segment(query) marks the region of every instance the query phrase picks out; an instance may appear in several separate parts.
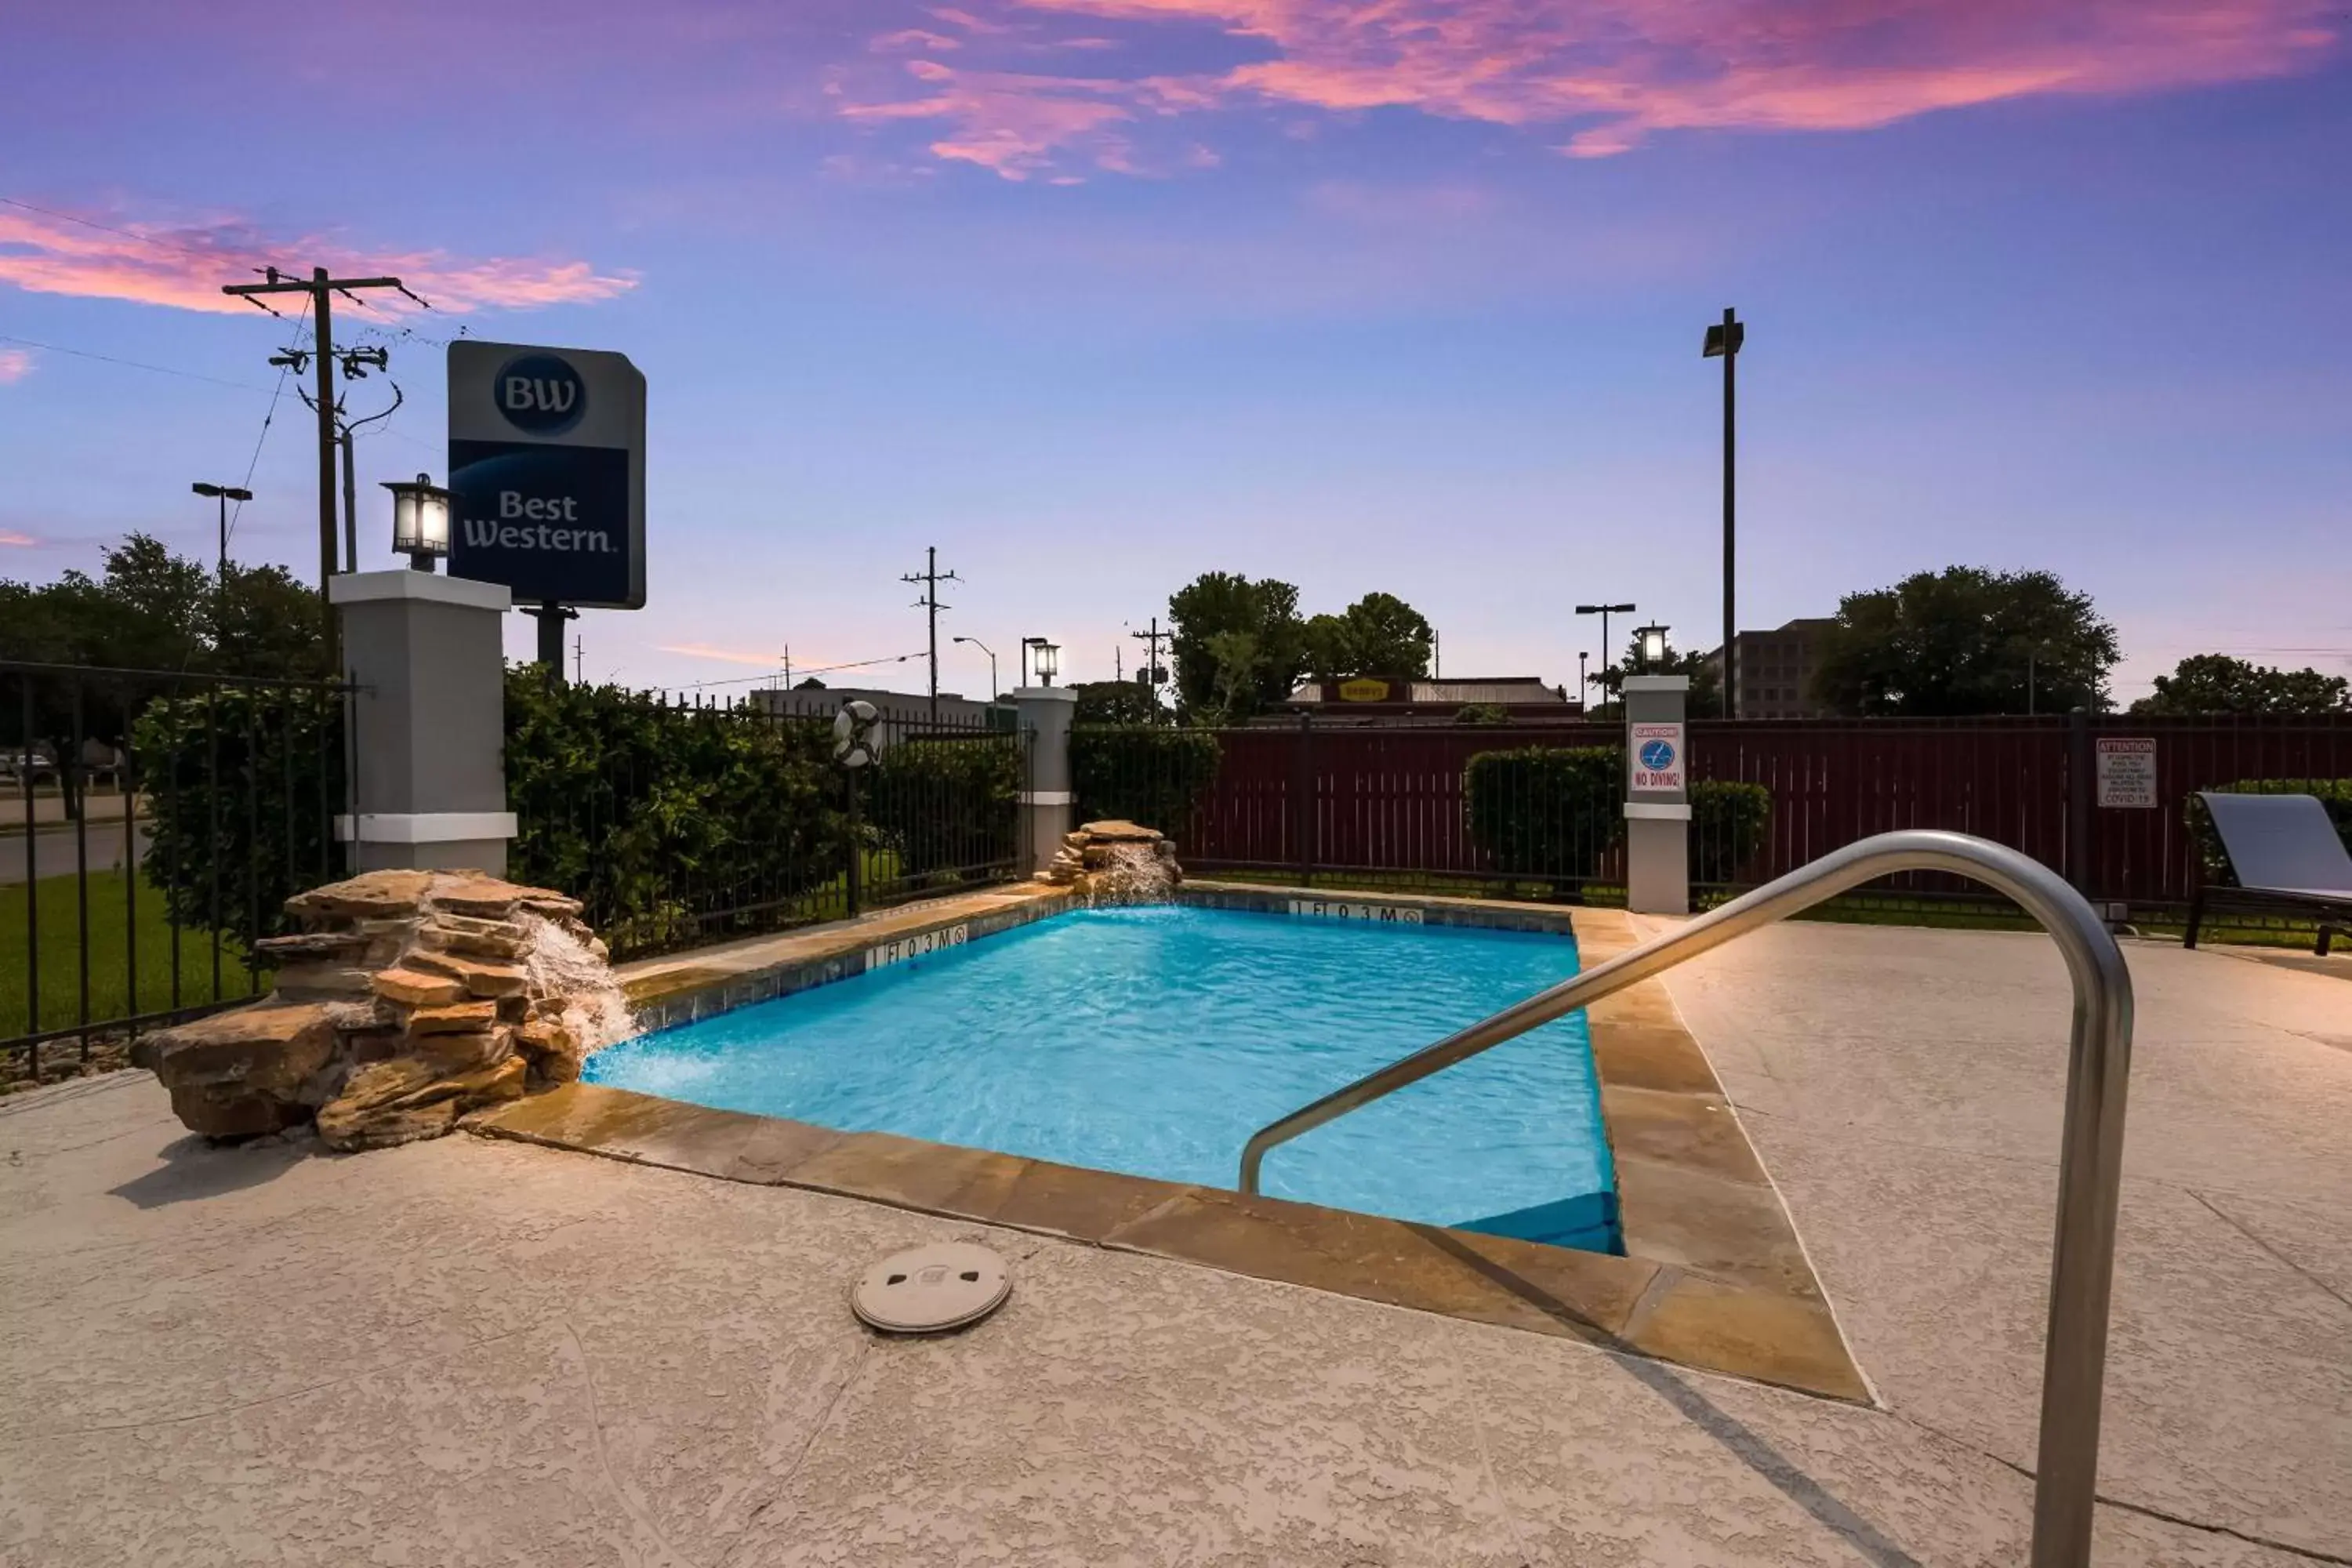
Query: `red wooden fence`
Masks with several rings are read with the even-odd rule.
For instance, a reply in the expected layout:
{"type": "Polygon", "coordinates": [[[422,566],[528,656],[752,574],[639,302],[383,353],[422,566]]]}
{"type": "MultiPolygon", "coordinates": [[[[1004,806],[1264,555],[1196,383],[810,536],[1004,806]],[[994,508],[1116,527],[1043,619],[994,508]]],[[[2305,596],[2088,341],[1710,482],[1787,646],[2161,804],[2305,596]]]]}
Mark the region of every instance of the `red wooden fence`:
{"type": "MultiPolygon", "coordinates": [[[[1765,785],[1773,797],[1767,843],[1738,872],[1741,884],[1759,883],[1871,834],[1911,826],[1959,830],[2019,848],[2074,879],[2094,898],[2158,905],[2184,902],[2189,895],[2192,855],[2182,808],[2191,792],[2242,779],[2352,776],[2352,715],[2147,718],[2056,716],[1952,720],[1700,721],[1690,725],[1692,778],[1740,780],[1765,785]],[[2146,737],[2156,741],[2158,805],[2147,809],[2097,805],[2094,759],[2100,736],[2146,737]]],[[[1478,752],[1526,746],[1622,745],[1621,726],[1593,722],[1549,727],[1273,728],[1222,731],[1220,773],[1192,822],[1177,832],[1183,862],[1205,870],[1218,868],[1479,876],[1488,869],[1465,831],[1465,767],[1478,752]]],[[[1603,880],[1621,874],[1615,851],[1599,868],[1603,880]]]]}

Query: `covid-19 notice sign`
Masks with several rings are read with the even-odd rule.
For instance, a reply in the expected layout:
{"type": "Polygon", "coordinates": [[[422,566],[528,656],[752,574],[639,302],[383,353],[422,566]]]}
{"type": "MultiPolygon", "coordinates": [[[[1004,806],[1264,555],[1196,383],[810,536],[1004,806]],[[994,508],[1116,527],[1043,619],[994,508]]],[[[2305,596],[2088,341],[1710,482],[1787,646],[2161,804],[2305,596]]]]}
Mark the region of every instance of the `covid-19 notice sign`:
{"type": "Polygon", "coordinates": [[[646,602],[645,507],[646,379],[622,353],[459,340],[449,346],[447,361],[451,575],[508,585],[519,605],[539,602],[597,608],[641,608],[646,602]]]}

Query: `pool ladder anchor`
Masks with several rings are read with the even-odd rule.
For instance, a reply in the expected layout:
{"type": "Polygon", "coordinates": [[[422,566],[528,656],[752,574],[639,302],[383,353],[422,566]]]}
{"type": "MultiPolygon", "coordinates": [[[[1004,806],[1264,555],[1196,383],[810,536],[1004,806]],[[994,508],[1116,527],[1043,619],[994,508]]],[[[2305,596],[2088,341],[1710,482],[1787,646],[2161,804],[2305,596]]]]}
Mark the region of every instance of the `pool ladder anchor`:
{"type": "Polygon", "coordinates": [[[1815,860],[1641,946],[1511,1005],[1286,1115],[1253,1133],[1241,1156],[1239,1190],[1257,1194],[1264,1158],[1270,1150],[1367,1104],[1748,933],[1792,916],[1869,879],[1920,869],[1957,875],[1990,886],[2021,905],[2057,943],[2070,973],[2074,1003],[2037,1454],[2031,1568],[2087,1568],[2091,1552],[2104,1373],[2133,1018],[2133,989],[2121,950],[2093,906],[2054,872],[2016,850],[1958,832],[1907,830],[1874,836],[1815,860]]]}

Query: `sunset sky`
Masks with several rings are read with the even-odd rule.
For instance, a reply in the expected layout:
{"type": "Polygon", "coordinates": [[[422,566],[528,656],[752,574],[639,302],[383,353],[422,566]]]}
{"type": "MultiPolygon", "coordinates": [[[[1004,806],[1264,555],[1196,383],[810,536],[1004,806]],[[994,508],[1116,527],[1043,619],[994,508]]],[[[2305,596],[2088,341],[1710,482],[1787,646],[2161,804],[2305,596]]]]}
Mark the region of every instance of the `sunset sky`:
{"type": "MultiPolygon", "coordinates": [[[[798,668],[920,649],[910,572],[929,543],[967,580],[945,595],[943,686],[984,694],[989,668],[952,632],[995,646],[1007,686],[1022,634],[1058,637],[1071,678],[1108,676],[1115,647],[1203,569],[1288,578],[1316,611],[1380,588],[1403,595],[1441,628],[1447,673],[1573,676],[1598,629],[1568,613],[1579,598],[1634,600],[1686,647],[1717,640],[1719,378],[1699,339],[1727,303],[1751,323],[1741,375],[1742,625],[1833,612],[1839,595],[1950,563],[2052,569],[2093,594],[2124,636],[2120,699],[2196,650],[2352,673],[2352,46],[2336,0],[1006,0],[537,5],[440,0],[373,9],[104,0],[7,11],[0,147],[0,576],[50,578],[134,527],[208,555],[214,518],[189,481],[253,482],[231,552],[316,571],[312,425],[265,363],[296,331],[217,292],[262,264],[397,272],[436,310],[339,310],[339,324],[390,346],[405,407],[361,447],[364,561],[390,566],[384,479],[444,474],[441,341],[456,334],[627,352],[650,381],[650,605],[583,619],[587,675],[648,685],[740,679],[790,650],[798,668]]],[[[918,689],[912,663],[880,667],[881,683],[918,689]]]]}

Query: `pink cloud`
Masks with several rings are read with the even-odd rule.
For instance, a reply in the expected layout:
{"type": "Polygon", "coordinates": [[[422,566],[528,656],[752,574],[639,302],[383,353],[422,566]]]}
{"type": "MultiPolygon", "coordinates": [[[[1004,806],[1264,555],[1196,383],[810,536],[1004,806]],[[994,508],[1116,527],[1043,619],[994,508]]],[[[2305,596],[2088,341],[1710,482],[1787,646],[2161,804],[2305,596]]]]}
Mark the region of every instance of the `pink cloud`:
{"type": "Polygon", "coordinates": [[[961,71],[932,61],[910,61],[907,70],[931,88],[929,95],[916,100],[848,106],[844,112],[851,118],[873,121],[942,119],[952,123],[950,132],[929,144],[936,157],[974,163],[1009,180],[1020,181],[1046,166],[1055,152],[1084,139],[1096,144],[1097,161],[1112,166],[1125,156],[1123,139],[1108,132],[1111,126],[1132,118],[1132,111],[1113,100],[1132,95],[1129,83],[990,71],[961,71]]]}
{"type": "Polygon", "coordinates": [[[0,547],[16,547],[37,548],[41,542],[30,535],[12,530],[0,530],[0,547]]]}
{"type": "Polygon", "coordinates": [[[877,52],[892,52],[908,49],[925,49],[934,51],[949,51],[961,47],[960,40],[941,34],[920,28],[908,28],[882,35],[871,40],[869,47],[877,52]]]}
{"type": "Polygon", "coordinates": [[[657,651],[772,669],[781,669],[782,658],[777,653],[727,649],[702,643],[688,643],[677,645],[657,645],[657,651]]]}
{"type": "MultiPolygon", "coordinates": [[[[2342,41],[2336,0],[994,0],[998,15],[1074,17],[1208,29],[1257,57],[1221,69],[1178,77],[1083,78],[970,74],[919,102],[860,106],[853,114],[950,118],[955,130],[932,150],[1017,176],[1040,171],[1065,155],[1115,168],[1104,153],[1104,129],[1121,120],[1271,103],[1343,112],[1391,108],[1513,127],[1558,127],[1574,157],[1615,156],[1659,133],[1684,130],[1862,131],[1937,111],[2032,97],[2131,95],[2280,76],[2320,65],[2342,41]]],[[[1009,31],[1018,23],[943,7],[931,15],[976,37],[1009,31]]]]}
{"type": "Polygon", "coordinates": [[[0,347],[0,385],[20,381],[31,374],[36,363],[33,353],[28,350],[10,347],[0,347]]]}
{"type": "MultiPolygon", "coordinates": [[[[342,275],[395,275],[440,310],[463,313],[484,309],[525,309],[609,300],[635,286],[634,274],[602,274],[585,261],[502,258],[467,258],[439,250],[362,252],[330,237],[266,235],[248,224],[229,218],[172,226],[110,214],[89,215],[88,223],[14,207],[0,208],[0,280],[29,291],[128,300],[215,313],[247,313],[253,307],[220,292],[223,284],[250,280],[258,268],[275,263],[289,271],[321,264],[342,275]]],[[[408,300],[382,290],[366,296],[371,310],[395,312],[417,309],[408,300]]]]}

